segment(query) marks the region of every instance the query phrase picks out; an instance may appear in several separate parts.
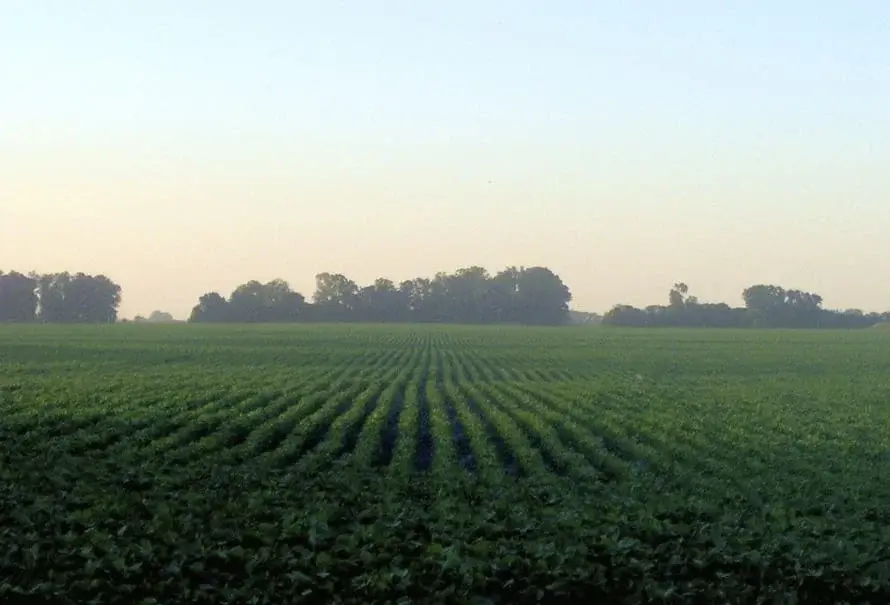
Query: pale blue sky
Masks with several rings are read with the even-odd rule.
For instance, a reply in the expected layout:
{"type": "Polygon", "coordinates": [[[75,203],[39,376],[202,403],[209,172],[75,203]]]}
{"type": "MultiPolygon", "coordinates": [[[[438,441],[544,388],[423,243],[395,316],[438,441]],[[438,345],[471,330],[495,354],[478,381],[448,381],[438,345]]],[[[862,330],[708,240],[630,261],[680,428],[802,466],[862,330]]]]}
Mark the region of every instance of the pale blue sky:
{"type": "Polygon", "coordinates": [[[820,292],[829,306],[890,310],[890,106],[890,2],[726,2],[683,1],[587,2],[171,2],[0,0],[0,268],[105,272],[124,286],[124,316],[164,308],[182,317],[205,290],[228,291],[243,280],[283,277],[308,297],[317,271],[341,271],[364,283],[382,274],[398,280],[477,263],[496,271],[508,264],[546,264],[562,276],[575,294],[575,308],[603,311],[618,301],[642,305],[664,301],[672,282],[683,279],[700,298],[738,303],[743,287],[763,281],[820,292]]]}

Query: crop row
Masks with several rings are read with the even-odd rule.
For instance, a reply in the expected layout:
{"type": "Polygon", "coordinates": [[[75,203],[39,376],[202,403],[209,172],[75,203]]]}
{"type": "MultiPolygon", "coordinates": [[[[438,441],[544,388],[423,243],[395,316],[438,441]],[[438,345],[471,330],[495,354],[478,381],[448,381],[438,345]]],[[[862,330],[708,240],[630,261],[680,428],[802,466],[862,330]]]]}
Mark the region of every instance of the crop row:
{"type": "Polygon", "coordinates": [[[671,435],[668,425],[647,422],[640,399],[611,403],[602,398],[588,397],[571,382],[549,383],[533,370],[506,370],[506,379],[495,379],[500,371],[482,356],[427,340],[409,346],[389,347],[380,355],[337,356],[325,364],[209,386],[197,393],[180,374],[163,385],[134,381],[129,390],[110,389],[91,398],[79,398],[66,406],[35,403],[25,407],[19,397],[3,402],[6,426],[21,449],[48,442],[54,455],[124,466],[152,462],[172,475],[190,467],[236,467],[246,465],[257,470],[283,470],[304,476],[322,473],[337,463],[356,468],[383,469],[394,478],[430,472],[441,477],[458,471],[477,476],[492,486],[511,478],[555,476],[569,479],[576,484],[654,484],[672,480],[704,490],[734,490],[742,498],[751,494],[731,481],[733,461],[711,452],[693,436],[671,435]]]}

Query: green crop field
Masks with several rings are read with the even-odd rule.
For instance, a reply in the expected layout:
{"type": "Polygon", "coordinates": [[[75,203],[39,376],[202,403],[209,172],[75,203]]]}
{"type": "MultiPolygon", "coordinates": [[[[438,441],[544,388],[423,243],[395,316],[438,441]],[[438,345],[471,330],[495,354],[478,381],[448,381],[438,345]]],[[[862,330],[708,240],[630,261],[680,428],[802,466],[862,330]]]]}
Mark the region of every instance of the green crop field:
{"type": "Polygon", "coordinates": [[[731,603],[890,602],[890,334],[880,330],[852,332],[673,330],[411,326],[117,326],[98,327],[0,326],[0,603],[147,603],[606,602],[731,603]]]}

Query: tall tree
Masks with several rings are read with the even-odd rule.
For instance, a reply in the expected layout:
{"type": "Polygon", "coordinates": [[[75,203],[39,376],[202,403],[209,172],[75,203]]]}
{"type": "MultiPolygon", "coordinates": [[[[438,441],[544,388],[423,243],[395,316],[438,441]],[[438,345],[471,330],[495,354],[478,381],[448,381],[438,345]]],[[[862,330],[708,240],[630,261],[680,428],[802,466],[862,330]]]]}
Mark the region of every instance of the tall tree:
{"type": "Polygon", "coordinates": [[[275,322],[286,323],[301,320],[306,307],[304,297],[299,293],[292,290],[287,282],[281,279],[275,279],[264,284],[256,280],[251,280],[236,287],[227,300],[218,293],[214,292],[203,295],[192,311],[189,322],[237,322],[244,323],[275,322]]]}
{"type": "Polygon", "coordinates": [[[0,271],[0,322],[30,322],[36,319],[38,299],[36,291],[37,285],[37,280],[33,278],[14,271],[7,274],[0,271]]]}
{"type": "Polygon", "coordinates": [[[231,320],[249,323],[262,321],[269,303],[263,285],[258,281],[252,280],[237,287],[231,294],[228,301],[228,310],[231,320]]]}
{"type": "Polygon", "coordinates": [[[292,289],[287,281],[280,279],[274,279],[264,285],[265,300],[267,304],[267,321],[278,322],[289,322],[298,321],[304,312],[306,304],[304,296],[292,289]]]}
{"type": "Polygon", "coordinates": [[[117,319],[118,310],[121,300],[121,287],[104,275],[95,276],[79,273],[74,275],[64,272],[39,276],[38,282],[39,314],[41,321],[52,323],[114,323],[117,319]]]}
{"type": "Polygon", "coordinates": [[[228,302],[223,296],[216,292],[210,292],[201,296],[197,305],[192,310],[188,321],[197,323],[204,322],[224,322],[230,320],[228,309],[228,302]]]}
{"type": "Polygon", "coordinates": [[[669,305],[673,308],[678,309],[683,307],[686,302],[686,296],[689,290],[687,284],[680,282],[675,284],[674,285],[669,294],[669,305]]]}
{"type": "Polygon", "coordinates": [[[407,309],[406,319],[413,321],[424,322],[432,320],[432,314],[430,310],[430,304],[432,296],[432,291],[431,280],[424,278],[416,278],[412,280],[406,280],[401,283],[399,287],[400,296],[405,302],[407,309]]]}
{"type": "Polygon", "coordinates": [[[512,265],[497,273],[491,281],[489,296],[489,304],[492,310],[496,322],[516,323],[520,321],[519,295],[521,270],[512,265]]]}
{"type": "Polygon", "coordinates": [[[759,284],[745,289],[742,295],[754,325],[758,327],[817,327],[820,323],[822,312],[821,306],[823,301],[821,295],[797,290],[787,290],[779,286],[759,284]]]}
{"type": "Polygon", "coordinates": [[[458,269],[454,274],[444,276],[443,281],[451,318],[462,323],[482,323],[492,321],[491,310],[487,305],[490,283],[490,276],[484,268],[477,266],[458,269]]]}
{"type": "Polygon", "coordinates": [[[615,306],[604,315],[602,323],[606,325],[633,327],[644,327],[650,324],[650,319],[653,313],[625,304],[620,304],[615,306]]]}
{"type": "Polygon", "coordinates": [[[313,302],[317,306],[320,319],[337,321],[351,319],[352,312],[357,308],[358,302],[359,288],[356,283],[342,274],[324,272],[316,275],[316,288],[313,298],[313,302]]]}
{"type": "Polygon", "coordinates": [[[757,284],[747,288],[741,293],[753,327],[780,327],[783,320],[785,297],[785,288],[773,285],[757,284]]]}
{"type": "Polygon", "coordinates": [[[531,267],[520,270],[519,276],[517,298],[517,305],[519,313],[519,319],[522,323],[533,324],[553,325],[566,323],[568,316],[568,305],[572,297],[569,289],[556,274],[546,267],[531,267]]]}
{"type": "Polygon", "coordinates": [[[409,294],[401,288],[397,288],[392,280],[385,278],[377,278],[373,284],[359,289],[358,293],[357,312],[360,319],[367,321],[401,321],[406,320],[409,312],[409,294]]]}

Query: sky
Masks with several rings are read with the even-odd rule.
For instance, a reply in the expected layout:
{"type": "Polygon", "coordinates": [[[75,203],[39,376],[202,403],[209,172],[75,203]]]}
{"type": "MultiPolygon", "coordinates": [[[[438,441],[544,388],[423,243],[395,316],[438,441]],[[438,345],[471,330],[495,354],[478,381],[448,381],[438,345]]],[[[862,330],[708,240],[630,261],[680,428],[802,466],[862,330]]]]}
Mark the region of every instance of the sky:
{"type": "Polygon", "coordinates": [[[699,0],[559,1],[224,1],[0,0],[0,269],[82,272],[107,275],[123,286],[122,317],[164,309],[184,318],[205,291],[228,293],[243,281],[282,278],[309,298],[317,272],[341,272],[364,285],[380,275],[400,280],[478,264],[496,272],[507,265],[548,265],[573,292],[572,308],[603,312],[615,304],[665,304],[672,283],[683,280],[700,299],[740,305],[743,288],[763,282],[821,293],[827,307],[890,310],[890,24],[890,3],[883,0],[842,3],[817,0],[718,2],[699,0]]]}

